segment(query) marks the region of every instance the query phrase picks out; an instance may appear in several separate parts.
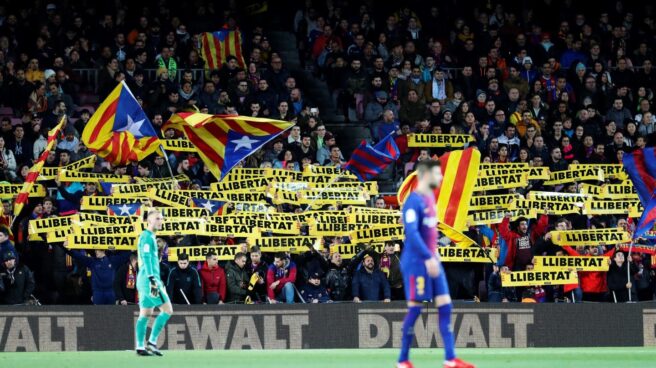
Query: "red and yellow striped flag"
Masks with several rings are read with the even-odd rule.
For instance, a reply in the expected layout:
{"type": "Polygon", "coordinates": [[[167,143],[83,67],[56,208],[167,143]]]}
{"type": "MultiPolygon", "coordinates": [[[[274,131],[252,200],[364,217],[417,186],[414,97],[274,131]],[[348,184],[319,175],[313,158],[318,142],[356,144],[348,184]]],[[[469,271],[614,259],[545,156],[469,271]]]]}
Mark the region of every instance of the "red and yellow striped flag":
{"type": "Polygon", "coordinates": [[[163,131],[172,128],[183,132],[196,148],[200,157],[210,170],[217,178],[222,179],[235,165],[294,125],[294,123],[263,118],[232,115],[211,115],[199,113],[179,113],[174,115],[162,127],[163,131]]]}
{"type": "Polygon", "coordinates": [[[14,216],[18,216],[25,205],[28,202],[29,194],[40,173],[49,154],[55,146],[58,138],[66,120],[64,116],[60,121],[53,129],[48,132],[47,144],[45,149],[41,154],[36,162],[30,169],[22,188],[21,189],[18,194],[14,204],[14,216]]]}
{"type": "Polygon", "coordinates": [[[234,30],[222,29],[215,32],[206,32],[201,35],[201,45],[200,49],[201,53],[201,57],[205,60],[205,67],[206,71],[216,70],[221,68],[229,56],[235,56],[240,68],[245,68],[245,62],[242,53],[242,34],[238,29],[234,30]]]}
{"type": "MultiPolygon", "coordinates": [[[[472,147],[468,149],[448,152],[439,158],[443,175],[443,180],[441,186],[435,190],[435,198],[437,198],[437,212],[439,223],[443,223],[459,232],[466,228],[467,214],[473,190],[477,177],[480,164],[480,152],[472,147]]],[[[402,205],[407,195],[415,189],[417,184],[416,173],[412,172],[404,181],[398,191],[397,196],[400,205],[402,205]]]]}

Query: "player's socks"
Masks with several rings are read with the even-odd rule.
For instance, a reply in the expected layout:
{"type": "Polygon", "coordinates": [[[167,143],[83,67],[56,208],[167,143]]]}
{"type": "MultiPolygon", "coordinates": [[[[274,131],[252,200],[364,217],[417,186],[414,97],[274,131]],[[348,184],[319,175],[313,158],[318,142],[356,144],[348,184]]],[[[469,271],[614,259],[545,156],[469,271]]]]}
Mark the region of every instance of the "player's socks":
{"type": "Polygon", "coordinates": [[[144,344],[145,340],[148,321],[148,317],[143,316],[139,316],[136,323],[135,330],[136,350],[144,350],[144,344]]]}
{"type": "Polygon", "coordinates": [[[453,333],[451,325],[451,314],[452,304],[451,303],[438,307],[439,324],[439,328],[442,339],[444,343],[445,357],[446,362],[455,358],[455,346],[453,333]]]}
{"type": "Polygon", "coordinates": [[[422,306],[412,306],[408,307],[408,311],[404,320],[403,325],[402,333],[401,350],[398,362],[400,363],[407,362],[409,358],[409,352],[414,336],[414,329],[415,323],[419,316],[421,312],[422,306]]]}
{"type": "Polygon", "coordinates": [[[149,340],[149,342],[155,345],[157,344],[157,340],[161,331],[166,324],[169,319],[171,315],[164,312],[161,312],[155,320],[152,328],[149,340]]]}

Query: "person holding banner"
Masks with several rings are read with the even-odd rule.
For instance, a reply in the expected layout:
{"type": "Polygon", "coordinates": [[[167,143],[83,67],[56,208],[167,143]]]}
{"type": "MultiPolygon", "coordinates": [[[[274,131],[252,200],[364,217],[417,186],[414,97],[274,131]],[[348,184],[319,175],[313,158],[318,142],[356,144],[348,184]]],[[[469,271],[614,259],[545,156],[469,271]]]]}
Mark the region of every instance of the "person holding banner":
{"type": "Polygon", "coordinates": [[[608,290],[610,294],[609,298],[611,302],[620,303],[626,302],[631,300],[636,301],[636,298],[632,282],[635,276],[639,271],[637,267],[631,262],[627,262],[623,252],[617,252],[614,256],[607,273],[608,290]],[[630,274],[630,279],[627,279],[627,274],[630,274]],[[631,269],[627,270],[628,266],[631,269]]]}
{"type": "Polygon", "coordinates": [[[403,323],[401,349],[398,361],[397,368],[412,368],[413,364],[409,360],[409,351],[414,339],[414,331],[415,323],[420,315],[423,302],[433,300],[438,310],[439,329],[444,345],[445,353],[444,368],[471,368],[475,366],[457,358],[455,352],[455,342],[451,320],[452,303],[444,270],[441,265],[436,247],[437,241],[437,235],[436,200],[433,193],[443,179],[439,161],[428,160],[418,163],[416,169],[418,182],[415,191],[409,194],[403,205],[402,218],[405,232],[404,248],[401,255],[401,269],[404,281],[408,311],[403,323]]]}
{"type": "Polygon", "coordinates": [[[155,232],[161,229],[164,219],[162,214],[159,210],[153,209],[147,213],[147,226],[140,236],[138,243],[138,251],[139,269],[137,277],[137,288],[140,298],[139,302],[140,310],[135,329],[136,353],[141,356],[157,355],[163,356],[157,347],[157,340],[160,333],[173,313],[173,308],[165,288],[160,278],[160,264],[155,232]],[[149,318],[154,313],[154,308],[159,308],[160,312],[155,319],[148,342],[144,349],[144,342],[149,318]]]}

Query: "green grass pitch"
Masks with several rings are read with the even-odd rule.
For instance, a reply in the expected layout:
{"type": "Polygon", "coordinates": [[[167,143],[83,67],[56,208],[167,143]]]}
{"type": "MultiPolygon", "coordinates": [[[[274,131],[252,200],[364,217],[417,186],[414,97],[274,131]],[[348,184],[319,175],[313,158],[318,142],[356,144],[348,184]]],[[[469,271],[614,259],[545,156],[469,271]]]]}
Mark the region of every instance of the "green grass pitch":
{"type": "MultiPolygon", "coordinates": [[[[140,368],[191,367],[252,367],[283,368],[296,367],[329,368],[338,367],[369,368],[394,367],[398,352],[396,349],[363,349],[359,350],[304,350],[234,351],[164,351],[165,357],[138,357],[131,351],[41,353],[0,353],[0,367],[23,368],[46,367],[69,368],[118,368],[136,367],[140,368]]],[[[521,349],[458,349],[459,356],[475,364],[481,368],[523,368],[560,367],[610,368],[653,367],[656,363],[656,349],[652,348],[537,348],[521,349]]],[[[413,349],[411,356],[416,368],[441,367],[443,352],[439,349],[413,349]]]]}

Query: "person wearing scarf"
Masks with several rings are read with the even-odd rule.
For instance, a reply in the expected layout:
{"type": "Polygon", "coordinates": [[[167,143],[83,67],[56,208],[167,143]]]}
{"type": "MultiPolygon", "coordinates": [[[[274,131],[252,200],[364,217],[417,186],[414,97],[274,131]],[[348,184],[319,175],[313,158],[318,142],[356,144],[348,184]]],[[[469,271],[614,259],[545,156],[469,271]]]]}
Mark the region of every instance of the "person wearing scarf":
{"type": "Polygon", "coordinates": [[[137,257],[136,253],[132,253],[130,256],[129,262],[121,266],[117,271],[114,280],[113,286],[116,302],[119,305],[125,305],[138,303],[138,293],[136,287],[136,282],[138,267],[137,257]]]}

